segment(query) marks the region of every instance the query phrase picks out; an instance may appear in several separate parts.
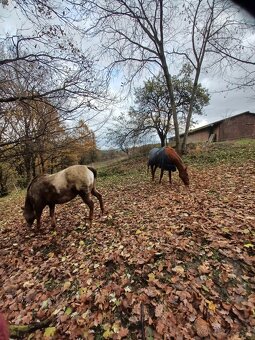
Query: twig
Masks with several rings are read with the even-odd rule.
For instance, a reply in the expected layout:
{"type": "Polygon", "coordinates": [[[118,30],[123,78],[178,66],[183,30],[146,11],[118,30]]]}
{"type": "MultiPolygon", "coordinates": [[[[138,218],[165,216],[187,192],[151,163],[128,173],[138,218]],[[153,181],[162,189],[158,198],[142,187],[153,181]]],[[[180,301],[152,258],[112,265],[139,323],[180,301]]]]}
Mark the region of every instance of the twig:
{"type": "Polygon", "coordinates": [[[39,329],[42,329],[48,327],[52,321],[52,318],[48,318],[48,319],[42,321],[27,325],[11,325],[9,326],[10,336],[13,338],[19,338],[25,334],[33,332],[39,329]]]}
{"type": "Polygon", "coordinates": [[[141,310],[140,314],[141,318],[140,316],[141,325],[142,339],[142,340],[146,340],[145,335],[144,319],[144,306],[142,302],[140,306],[141,310]]]}

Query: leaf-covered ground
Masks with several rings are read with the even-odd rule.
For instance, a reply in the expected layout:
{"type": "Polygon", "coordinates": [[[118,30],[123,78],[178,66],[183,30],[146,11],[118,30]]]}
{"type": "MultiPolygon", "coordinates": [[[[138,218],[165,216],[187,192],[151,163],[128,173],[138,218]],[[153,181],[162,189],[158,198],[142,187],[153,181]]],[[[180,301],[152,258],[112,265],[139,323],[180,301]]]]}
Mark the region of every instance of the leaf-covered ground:
{"type": "Polygon", "coordinates": [[[254,160],[248,158],[241,162],[229,161],[208,165],[189,165],[191,183],[189,192],[178,179],[177,172],[173,176],[173,186],[169,187],[166,174],[162,185],[150,182],[150,176],[146,174],[146,159],[119,163],[111,169],[111,177],[99,170],[98,188],[103,194],[108,215],[99,219],[99,205],[96,201],[96,214],[92,227],[85,229],[83,222],[84,212],[89,212],[78,198],[67,204],[57,207],[57,228],[54,232],[49,228],[48,210],[44,216],[41,233],[25,228],[19,206],[23,196],[1,202],[0,255],[0,308],[11,325],[37,325],[39,329],[24,334],[25,339],[190,339],[255,339],[255,333],[255,212],[254,205],[255,183],[254,160]]]}

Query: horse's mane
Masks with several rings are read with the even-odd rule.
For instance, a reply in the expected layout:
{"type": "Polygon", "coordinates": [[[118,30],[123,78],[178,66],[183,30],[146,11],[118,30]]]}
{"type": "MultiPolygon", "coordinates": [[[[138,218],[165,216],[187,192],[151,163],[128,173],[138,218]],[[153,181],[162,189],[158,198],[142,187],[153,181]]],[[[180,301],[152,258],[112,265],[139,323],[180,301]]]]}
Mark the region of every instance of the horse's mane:
{"type": "Polygon", "coordinates": [[[94,168],[90,166],[87,166],[88,169],[93,172],[94,176],[94,178],[97,178],[97,170],[94,168]]]}
{"type": "Polygon", "coordinates": [[[181,158],[177,152],[176,152],[174,148],[168,146],[164,148],[167,149],[170,151],[172,157],[173,157],[177,160],[182,164],[183,164],[183,162],[181,158]]]}
{"type": "Polygon", "coordinates": [[[29,194],[29,190],[31,186],[37,179],[37,178],[41,176],[42,175],[38,175],[36,176],[31,180],[30,181],[27,188],[27,192],[25,200],[25,207],[28,208],[28,205],[31,209],[33,208],[33,204],[31,198],[31,196],[29,194]]]}
{"type": "Polygon", "coordinates": [[[31,186],[35,181],[36,179],[37,181],[37,178],[42,176],[43,175],[38,175],[33,178],[31,180],[28,185],[27,190],[28,191],[31,186]]]}

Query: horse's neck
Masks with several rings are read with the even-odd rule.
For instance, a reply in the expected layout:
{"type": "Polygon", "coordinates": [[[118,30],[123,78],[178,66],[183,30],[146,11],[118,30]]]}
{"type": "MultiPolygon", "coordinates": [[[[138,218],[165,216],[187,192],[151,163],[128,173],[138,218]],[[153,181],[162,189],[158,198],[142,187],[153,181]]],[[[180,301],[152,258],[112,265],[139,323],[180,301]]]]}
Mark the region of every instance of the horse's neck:
{"type": "Polygon", "coordinates": [[[25,200],[25,209],[33,209],[33,206],[30,195],[28,193],[25,200]]]}
{"type": "Polygon", "coordinates": [[[175,165],[176,165],[177,168],[179,172],[180,173],[184,172],[185,168],[185,167],[182,161],[177,160],[175,165]]]}
{"type": "Polygon", "coordinates": [[[178,154],[172,149],[168,150],[167,151],[167,152],[170,158],[177,168],[179,172],[180,173],[184,171],[185,169],[184,162],[183,164],[182,160],[178,154]]]}

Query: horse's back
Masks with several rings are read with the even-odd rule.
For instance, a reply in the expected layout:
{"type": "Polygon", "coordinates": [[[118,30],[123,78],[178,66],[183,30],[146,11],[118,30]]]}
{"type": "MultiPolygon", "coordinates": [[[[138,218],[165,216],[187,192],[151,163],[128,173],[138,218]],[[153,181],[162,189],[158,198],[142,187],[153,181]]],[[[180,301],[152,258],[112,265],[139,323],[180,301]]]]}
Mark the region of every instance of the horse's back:
{"type": "Polygon", "coordinates": [[[176,167],[174,162],[173,161],[166,152],[166,149],[164,148],[162,148],[160,156],[160,165],[159,167],[164,170],[173,171],[173,172],[176,171],[176,167]]]}
{"type": "Polygon", "coordinates": [[[40,197],[54,197],[56,200],[57,195],[68,196],[72,193],[72,195],[76,192],[83,191],[89,193],[92,189],[94,185],[94,176],[93,172],[84,165],[75,165],[67,168],[56,173],[52,174],[46,174],[40,175],[34,178],[28,187],[27,193],[27,197],[31,198],[35,201],[40,201],[40,197]]]}
{"type": "Polygon", "coordinates": [[[55,177],[53,182],[56,188],[57,187],[61,187],[59,188],[67,187],[71,187],[77,190],[78,191],[85,191],[89,192],[93,188],[94,182],[94,175],[93,173],[87,166],[83,165],[73,165],[55,174],[55,177]]]}
{"type": "Polygon", "coordinates": [[[86,165],[72,165],[65,169],[50,175],[46,175],[46,179],[50,185],[53,185],[57,192],[62,192],[60,191],[74,189],[77,191],[81,191],[81,190],[89,192],[93,188],[94,182],[94,175],[92,171],[88,169],[86,165]]]}
{"type": "Polygon", "coordinates": [[[148,165],[157,165],[157,164],[159,160],[160,150],[163,148],[154,148],[149,151],[148,160],[148,165]]]}
{"type": "Polygon", "coordinates": [[[169,157],[167,153],[166,152],[166,148],[164,147],[160,147],[162,148],[152,148],[154,149],[150,150],[149,155],[148,165],[155,165],[164,170],[175,171],[176,171],[176,169],[175,165],[169,157]]]}
{"type": "Polygon", "coordinates": [[[149,151],[149,154],[148,158],[151,159],[149,158],[154,158],[160,150],[162,148],[154,148],[149,151]]]}
{"type": "Polygon", "coordinates": [[[172,161],[176,163],[182,163],[182,159],[181,158],[175,150],[171,147],[167,147],[169,146],[165,147],[165,152],[172,161]]]}

